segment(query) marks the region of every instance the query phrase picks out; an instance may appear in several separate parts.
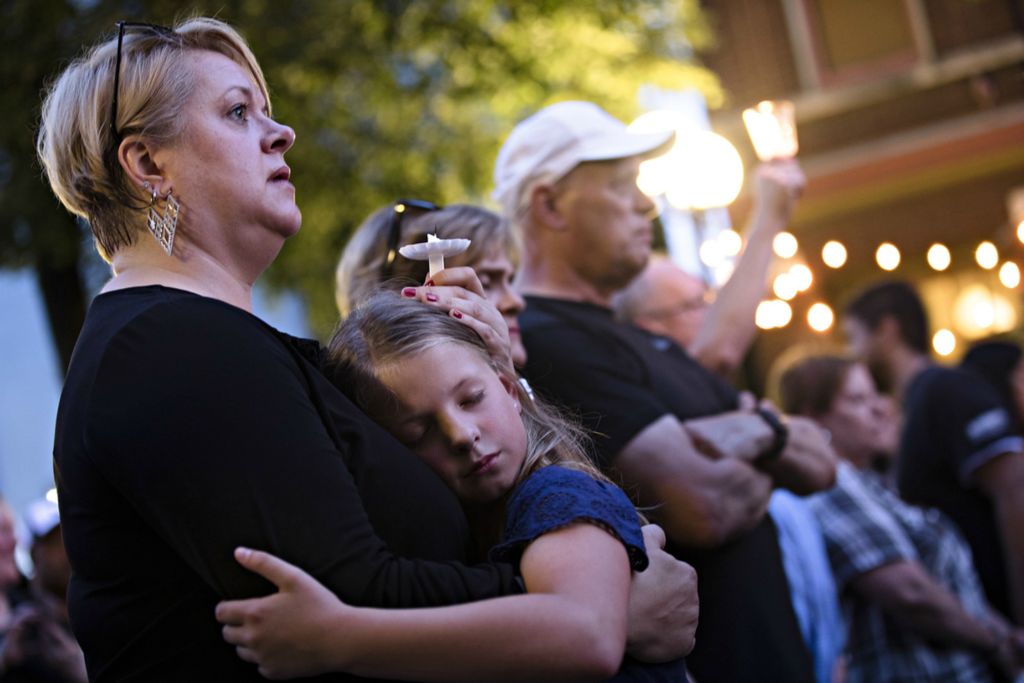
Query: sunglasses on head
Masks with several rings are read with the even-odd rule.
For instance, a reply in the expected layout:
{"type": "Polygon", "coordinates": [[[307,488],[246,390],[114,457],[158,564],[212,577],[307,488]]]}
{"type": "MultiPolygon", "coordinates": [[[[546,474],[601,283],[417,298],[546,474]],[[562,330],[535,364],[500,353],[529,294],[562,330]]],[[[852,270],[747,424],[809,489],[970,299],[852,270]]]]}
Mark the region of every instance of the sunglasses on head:
{"type": "Polygon", "coordinates": [[[118,38],[111,106],[110,130],[116,145],[122,137],[117,125],[119,85],[122,57],[122,47],[126,30],[147,31],[163,36],[170,37],[180,41],[180,37],[173,29],[164,26],[146,23],[119,21],[116,25],[118,29],[118,38]]]}
{"type": "Polygon", "coordinates": [[[397,256],[400,244],[402,220],[411,210],[422,213],[440,210],[443,207],[430,201],[411,199],[399,199],[394,203],[387,229],[387,249],[382,269],[382,279],[386,280],[391,276],[394,262],[397,256]]]}

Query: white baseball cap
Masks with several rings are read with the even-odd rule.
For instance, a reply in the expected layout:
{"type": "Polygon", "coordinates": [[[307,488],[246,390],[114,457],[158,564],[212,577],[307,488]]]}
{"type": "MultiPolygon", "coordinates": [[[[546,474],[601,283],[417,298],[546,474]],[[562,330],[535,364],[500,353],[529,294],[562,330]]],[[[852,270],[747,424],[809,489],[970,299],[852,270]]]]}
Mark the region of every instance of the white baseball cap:
{"type": "Polygon", "coordinates": [[[60,524],[60,516],[57,504],[45,498],[31,502],[27,508],[23,517],[25,525],[31,535],[31,539],[39,539],[45,537],[60,524]]]}
{"type": "Polygon", "coordinates": [[[650,155],[668,148],[674,139],[674,131],[641,134],[629,132],[624,124],[593,103],[582,101],[565,101],[548,106],[519,123],[507,138],[498,154],[494,174],[495,188],[492,197],[502,205],[506,217],[514,217],[525,189],[538,182],[556,182],[582,162],[621,159],[641,155],[650,155]]]}

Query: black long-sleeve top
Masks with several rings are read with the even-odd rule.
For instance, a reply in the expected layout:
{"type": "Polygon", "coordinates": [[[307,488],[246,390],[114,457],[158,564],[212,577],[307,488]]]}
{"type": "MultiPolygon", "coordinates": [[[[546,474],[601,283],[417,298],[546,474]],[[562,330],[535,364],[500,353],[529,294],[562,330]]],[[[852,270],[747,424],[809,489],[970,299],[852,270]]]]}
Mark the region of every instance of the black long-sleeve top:
{"type": "Polygon", "coordinates": [[[73,571],[68,597],[73,628],[85,652],[91,680],[202,681],[263,680],[222,639],[213,609],[220,599],[250,597],[271,592],[268,582],[238,566],[231,552],[239,545],[268,550],[302,567],[350,604],[384,607],[446,605],[517,592],[511,567],[504,565],[463,566],[469,533],[459,503],[428,468],[367,417],[322,375],[303,342],[277,331],[245,311],[216,300],[158,285],[104,293],[94,299],[75,350],[59,406],[54,453],[64,539],[73,571]]]}

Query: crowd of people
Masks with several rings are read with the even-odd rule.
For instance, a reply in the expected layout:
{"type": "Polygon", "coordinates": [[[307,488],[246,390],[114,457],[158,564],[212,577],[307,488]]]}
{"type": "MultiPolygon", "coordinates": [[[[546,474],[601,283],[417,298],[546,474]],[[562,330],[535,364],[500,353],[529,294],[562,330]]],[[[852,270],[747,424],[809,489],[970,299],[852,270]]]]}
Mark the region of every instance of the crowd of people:
{"type": "MultiPolygon", "coordinates": [[[[703,282],[651,254],[656,204],[636,187],[639,164],[673,144],[673,133],[635,134],[592,102],[560,101],[523,120],[507,135],[493,171],[499,212],[406,198],[377,210],[357,229],[340,258],[336,290],[341,323],[327,346],[281,333],[251,314],[252,285],[302,223],[285,158],[296,132],[273,119],[264,73],[243,38],[221,21],[199,17],[170,28],[129,23],[68,66],[46,93],[37,147],[47,179],[64,207],[87,220],[113,276],[92,303],[64,385],[53,448],[60,509],[38,526],[31,583],[0,557],[5,593],[46,591],[66,645],[72,628],[85,659],[66,658],[77,680],[230,681],[326,676],[331,680],[486,681],[1008,681],[1024,673],[1024,415],[1020,348],[1003,342],[980,346],[956,370],[930,364],[924,306],[910,285],[889,281],[863,292],[848,305],[844,321],[851,356],[806,356],[779,373],[778,405],[735,389],[730,380],[755,336],[754,313],[772,263],[771,240],[789,221],[806,181],[795,159],[763,162],[754,173],[753,208],[734,276],[712,298],[703,282]],[[439,272],[397,253],[428,236],[472,241],[439,272]]],[[[0,673],[27,628],[0,608],[0,673]]]]}

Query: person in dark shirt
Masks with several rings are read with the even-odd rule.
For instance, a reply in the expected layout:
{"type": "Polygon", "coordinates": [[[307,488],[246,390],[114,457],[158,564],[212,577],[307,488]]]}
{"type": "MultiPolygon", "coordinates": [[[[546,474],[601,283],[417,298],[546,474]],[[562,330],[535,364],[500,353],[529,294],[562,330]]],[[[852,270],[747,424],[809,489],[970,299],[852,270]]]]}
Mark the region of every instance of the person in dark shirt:
{"type": "Polygon", "coordinates": [[[928,321],[924,306],[911,285],[896,280],[875,285],[856,296],[846,308],[843,325],[853,354],[866,362],[903,405],[904,421],[895,476],[901,497],[910,503],[938,508],[952,518],[970,544],[975,563],[990,603],[1018,625],[1024,624],[1024,484],[1024,440],[1015,420],[994,388],[982,378],[963,369],[941,367],[930,362],[928,347],[928,321]]]}
{"type": "Polygon", "coordinates": [[[784,426],[772,412],[739,411],[738,394],[671,341],[614,320],[609,299],[642,270],[651,252],[653,204],[635,185],[640,161],[671,143],[671,134],[631,135],[623,125],[591,103],[563,102],[547,108],[516,126],[499,153],[495,172],[496,192],[506,215],[523,233],[523,254],[518,284],[528,303],[520,318],[528,360],[524,372],[538,394],[578,414],[594,434],[600,464],[664,526],[677,556],[694,565],[699,575],[701,617],[695,649],[686,662],[698,680],[814,680],[811,662],[793,613],[774,528],[764,514],[773,483],[784,483],[803,493],[829,486],[835,473],[832,456],[819,429],[801,419],[784,426]]]}
{"type": "MultiPolygon", "coordinates": [[[[47,91],[37,146],[50,186],[67,209],[88,220],[101,254],[115,272],[90,307],[71,362],[58,410],[54,455],[64,541],[73,572],[67,596],[72,627],[84,651],[91,681],[261,680],[258,672],[223,641],[213,610],[219,599],[264,595],[271,585],[236,564],[231,551],[240,544],[272,551],[306,569],[329,589],[354,606],[437,607],[522,592],[511,565],[493,563],[467,568],[468,527],[457,501],[428,468],[360,411],[321,373],[319,346],[278,332],[251,314],[252,285],[302,223],[284,156],[295,140],[294,131],[273,119],[263,73],[242,37],[221,21],[197,17],[172,28],[120,22],[117,34],[70,64],[47,91]]],[[[482,680],[509,672],[487,667],[467,672],[458,661],[423,658],[416,669],[395,669],[384,655],[367,670],[386,678],[441,677],[450,671],[482,680]]],[[[471,288],[433,287],[447,307],[455,297],[478,305],[479,324],[502,325],[499,314],[484,301],[478,282],[461,281],[471,288]]],[[[545,647],[544,638],[509,642],[491,628],[497,648],[545,647]]],[[[500,601],[483,601],[471,613],[501,619],[500,601]]],[[[494,349],[510,365],[508,345],[494,349]]],[[[444,612],[434,627],[452,628],[444,612]]]]}
{"type": "Polygon", "coordinates": [[[985,339],[972,345],[961,360],[960,367],[976,374],[984,379],[994,387],[1015,420],[1019,431],[1024,431],[1024,362],[1022,362],[1022,350],[1019,344],[1004,338],[985,339]]]}
{"type": "MultiPolygon", "coordinates": [[[[625,606],[631,569],[642,573],[648,566],[638,514],[626,496],[600,473],[585,453],[582,433],[541,402],[530,397],[512,374],[498,369],[491,361],[481,337],[442,311],[385,291],[360,304],[341,325],[330,344],[331,361],[341,366],[339,371],[362,379],[356,402],[436,471],[466,508],[478,547],[489,550],[490,559],[513,562],[539,607],[533,619],[567,624],[557,631],[567,637],[558,660],[566,669],[553,674],[571,678],[579,665],[567,654],[582,646],[618,680],[685,681],[683,660],[661,664],[645,664],[622,656],[625,643],[625,606]],[[589,638],[572,627],[576,624],[590,624],[589,638]]],[[[252,651],[263,670],[275,677],[306,673],[309,661],[332,661],[340,668],[360,645],[343,625],[346,605],[302,602],[303,592],[289,587],[272,597],[220,604],[217,617],[235,625],[225,629],[225,638],[252,651]],[[320,639],[318,649],[300,646],[325,627],[334,637],[320,639]],[[294,627],[298,614],[305,617],[304,631],[294,627]]],[[[392,612],[380,615],[381,625],[390,616],[402,619],[387,626],[392,638],[414,637],[421,628],[416,618],[432,618],[421,611],[402,615],[392,612]]],[[[465,638],[463,658],[502,656],[465,638]]],[[[509,605],[509,630],[520,616],[509,605]]]]}

